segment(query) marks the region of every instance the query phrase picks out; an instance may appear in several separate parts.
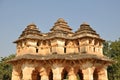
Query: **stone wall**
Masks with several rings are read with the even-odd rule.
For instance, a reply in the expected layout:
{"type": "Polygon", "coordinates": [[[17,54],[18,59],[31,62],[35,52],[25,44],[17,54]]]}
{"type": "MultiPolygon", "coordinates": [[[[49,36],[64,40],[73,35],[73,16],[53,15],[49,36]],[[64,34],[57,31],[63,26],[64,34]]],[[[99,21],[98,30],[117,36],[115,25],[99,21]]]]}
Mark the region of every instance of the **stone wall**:
{"type": "Polygon", "coordinates": [[[17,46],[17,55],[28,54],[38,54],[45,55],[57,52],[57,53],[62,54],[77,53],[86,53],[90,54],[103,55],[102,49],[103,47],[102,42],[98,40],[86,38],[86,39],[71,40],[59,39],[46,40],[42,41],[38,40],[28,40],[30,39],[18,43],[17,46]]]}

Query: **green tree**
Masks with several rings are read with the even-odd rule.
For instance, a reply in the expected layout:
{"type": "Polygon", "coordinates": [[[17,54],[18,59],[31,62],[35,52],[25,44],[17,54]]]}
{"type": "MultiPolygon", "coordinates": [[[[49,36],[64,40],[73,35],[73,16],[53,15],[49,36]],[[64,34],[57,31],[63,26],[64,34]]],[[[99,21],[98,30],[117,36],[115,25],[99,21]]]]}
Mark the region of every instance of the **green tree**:
{"type": "Polygon", "coordinates": [[[120,80],[120,39],[113,41],[108,41],[104,43],[104,46],[103,51],[105,55],[111,58],[117,62],[118,63],[115,63],[108,67],[108,76],[109,80],[120,80]]]}
{"type": "Polygon", "coordinates": [[[12,66],[11,65],[7,63],[7,61],[15,57],[15,55],[13,54],[7,57],[3,57],[5,58],[1,57],[0,60],[0,80],[11,80],[11,79],[12,66]]]}

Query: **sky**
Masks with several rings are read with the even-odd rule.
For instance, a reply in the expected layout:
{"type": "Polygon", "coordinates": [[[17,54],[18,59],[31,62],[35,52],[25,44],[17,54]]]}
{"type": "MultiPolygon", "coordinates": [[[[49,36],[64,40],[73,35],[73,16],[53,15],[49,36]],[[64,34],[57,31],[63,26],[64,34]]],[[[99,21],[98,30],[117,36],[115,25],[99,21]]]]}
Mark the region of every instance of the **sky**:
{"type": "Polygon", "coordinates": [[[49,31],[54,24],[57,20],[59,18],[64,18],[64,19],[73,30],[73,32],[77,30],[83,22],[87,22],[99,35],[100,33],[101,38],[102,38],[108,41],[111,40],[113,41],[118,39],[119,37],[120,39],[120,0],[0,0],[0,57],[4,57],[9,55],[12,54],[16,53],[16,44],[13,43],[13,41],[17,40],[20,35],[22,32],[26,27],[28,25],[32,23],[36,24],[40,31],[46,33],[44,32],[49,32],[49,31]]]}

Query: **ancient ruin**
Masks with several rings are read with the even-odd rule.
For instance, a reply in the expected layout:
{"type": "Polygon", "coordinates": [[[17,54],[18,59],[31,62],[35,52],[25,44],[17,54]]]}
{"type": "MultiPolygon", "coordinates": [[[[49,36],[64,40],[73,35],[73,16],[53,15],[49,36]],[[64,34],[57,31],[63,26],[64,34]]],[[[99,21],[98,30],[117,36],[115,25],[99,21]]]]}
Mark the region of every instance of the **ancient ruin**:
{"type": "Polygon", "coordinates": [[[91,28],[89,24],[85,23],[82,23],[77,31],[73,32],[72,31],[72,30],[68,24],[64,19],[60,18],[54,23],[54,25],[50,30],[50,32],[46,33],[42,33],[35,24],[31,24],[27,26],[20,36],[16,41],[13,42],[17,44],[16,49],[16,57],[10,61],[9,61],[13,66],[12,76],[12,80],[108,80],[107,75],[107,68],[112,62],[112,60],[107,57],[103,55],[103,44],[104,40],[96,33],[96,31],[91,28]]]}

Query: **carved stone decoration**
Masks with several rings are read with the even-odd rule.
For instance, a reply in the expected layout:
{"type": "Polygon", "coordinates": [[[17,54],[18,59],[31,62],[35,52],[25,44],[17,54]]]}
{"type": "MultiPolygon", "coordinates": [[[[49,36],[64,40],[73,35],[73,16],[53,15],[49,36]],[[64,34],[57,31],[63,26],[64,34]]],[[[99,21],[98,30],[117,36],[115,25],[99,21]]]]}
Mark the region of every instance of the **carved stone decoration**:
{"type": "Polygon", "coordinates": [[[16,57],[8,62],[13,65],[12,78],[12,80],[108,80],[107,75],[107,66],[111,65],[114,61],[103,55],[103,42],[106,41],[102,39],[96,31],[92,29],[88,23],[82,23],[77,31],[73,32],[72,31],[72,30],[68,24],[63,18],[59,18],[54,24],[53,26],[48,33],[43,33],[38,29],[36,25],[32,23],[26,27],[20,36],[16,41],[13,42],[17,44],[16,49],[16,57]]]}
{"type": "Polygon", "coordinates": [[[39,49],[39,53],[42,55],[46,55],[50,53],[50,46],[48,41],[42,41],[39,49]]]}
{"type": "Polygon", "coordinates": [[[78,46],[79,46],[77,41],[73,41],[69,40],[68,42],[67,40],[65,44],[67,45],[65,45],[66,51],[67,54],[72,53],[78,53],[79,51],[78,52],[79,48],[78,46]]]}

